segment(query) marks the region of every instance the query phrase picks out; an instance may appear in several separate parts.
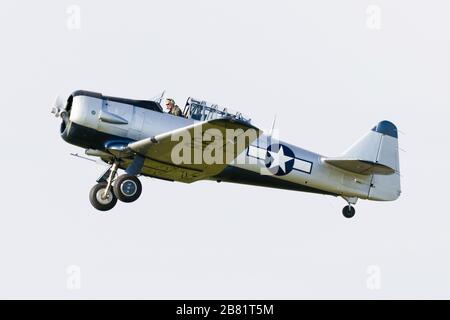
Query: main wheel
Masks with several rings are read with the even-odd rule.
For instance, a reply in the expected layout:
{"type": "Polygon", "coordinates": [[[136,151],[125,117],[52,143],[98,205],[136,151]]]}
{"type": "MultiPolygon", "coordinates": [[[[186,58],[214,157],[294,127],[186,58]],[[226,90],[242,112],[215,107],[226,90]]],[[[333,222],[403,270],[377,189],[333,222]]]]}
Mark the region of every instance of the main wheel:
{"type": "Polygon", "coordinates": [[[138,178],[135,176],[125,174],[120,176],[116,180],[114,184],[114,193],[117,198],[123,202],[128,202],[126,203],[132,202],[137,200],[141,194],[142,190],[142,186],[138,178]]]}
{"type": "Polygon", "coordinates": [[[349,205],[343,208],[342,212],[344,216],[344,217],[348,218],[352,218],[355,214],[355,208],[353,206],[349,206],[349,205]]]}
{"type": "Polygon", "coordinates": [[[110,188],[105,198],[104,193],[107,186],[107,183],[102,182],[97,184],[90,190],[89,199],[93,207],[101,211],[107,211],[112,209],[116,205],[117,201],[116,197],[110,188]]]}

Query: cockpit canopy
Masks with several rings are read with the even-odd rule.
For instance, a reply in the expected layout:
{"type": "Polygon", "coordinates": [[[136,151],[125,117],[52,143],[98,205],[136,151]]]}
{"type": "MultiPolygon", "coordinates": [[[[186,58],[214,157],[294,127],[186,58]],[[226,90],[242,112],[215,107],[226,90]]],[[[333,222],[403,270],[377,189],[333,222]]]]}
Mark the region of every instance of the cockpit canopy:
{"type": "Polygon", "coordinates": [[[183,110],[183,114],[187,117],[195,120],[204,121],[221,118],[228,117],[234,118],[245,122],[250,123],[251,119],[246,117],[241,113],[228,108],[221,107],[221,106],[204,101],[189,97],[183,110]]]}

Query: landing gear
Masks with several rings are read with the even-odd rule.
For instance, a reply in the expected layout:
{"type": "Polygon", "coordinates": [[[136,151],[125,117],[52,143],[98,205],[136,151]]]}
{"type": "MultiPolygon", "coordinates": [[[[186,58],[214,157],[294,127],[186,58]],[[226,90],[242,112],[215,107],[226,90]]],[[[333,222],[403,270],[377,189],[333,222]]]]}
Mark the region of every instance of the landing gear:
{"type": "Polygon", "coordinates": [[[93,207],[101,211],[106,211],[112,209],[116,204],[118,199],[124,202],[129,203],[137,200],[141,194],[142,190],[142,186],[139,180],[135,175],[123,174],[116,178],[117,172],[119,168],[119,162],[115,162],[97,181],[99,183],[91,189],[89,197],[91,203],[93,207]]]}
{"type": "Polygon", "coordinates": [[[350,205],[345,206],[342,210],[342,212],[345,218],[352,218],[355,214],[355,208],[349,204],[350,205]]]}
{"type": "Polygon", "coordinates": [[[357,197],[346,197],[342,196],[342,198],[349,204],[342,209],[342,214],[343,214],[345,218],[350,218],[354,217],[356,211],[355,210],[354,206],[356,203],[358,199],[357,197]]]}
{"type": "Polygon", "coordinates": [[[117,162],[115,162],[110,169],[106,172],[97,180],[98,184],[97,184],[91,189],[89,197],[91,203],[93,207],[101,211],[106,211],[110,210],[115,206],[117,202],[117,198],[114,194],[112,188],[111,190],[112,183],[116,175],[119,166],[117,162]],[[106,175],[109,178],[105,178],[106,175]]]}
{"type": "Polygon", "coordinates": [[[101,211],[107,211],[112,209],[117,203],[117,199],[111,189],[107,190],[107,183],[103,182],[95,185],[91,190],[89,195],[89,199],[93,207],[101,211]]]}
{"type": "Polygon", "coordinates": [[[142,190],[142,186],[138,178],[132,175],[125,174],[118,177],[115,182],[113,187],[114,193],[117,198],[123,202],[129,203],[137,200],[141,194],[142,190]]]}

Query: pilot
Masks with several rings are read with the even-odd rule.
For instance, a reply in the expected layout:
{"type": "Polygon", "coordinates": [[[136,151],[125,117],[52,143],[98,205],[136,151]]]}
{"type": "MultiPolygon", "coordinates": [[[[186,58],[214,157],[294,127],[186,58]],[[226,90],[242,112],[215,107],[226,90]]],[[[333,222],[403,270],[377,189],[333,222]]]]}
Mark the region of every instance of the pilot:
{"type": "Polygon", "coordinates": [[[183,116],[182,113],[181,109],[176,105],[174,100],[170,98],[168,98],[167,100],[166,98],[165,105],[168,110],[168,113],[172,115],[179,116],[183,116]]]}

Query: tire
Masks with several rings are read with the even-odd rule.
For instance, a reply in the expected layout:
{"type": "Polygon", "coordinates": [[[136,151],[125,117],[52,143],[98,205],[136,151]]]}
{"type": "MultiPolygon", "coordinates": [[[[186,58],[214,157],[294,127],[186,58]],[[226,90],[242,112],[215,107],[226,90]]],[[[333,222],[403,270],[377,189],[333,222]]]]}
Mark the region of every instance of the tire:
{"type": "Polygon", "coordinates": [[[137,177],[132,175],[125,174],[120,176],[115,180],[114,187],[114,193],[117,198],[118,199],[123,202],[129,203],[137,200],[140,196],[142,191],[142,187],[141,183],[137,177]]]}
{"type": "Polygon", "coordinates": [[[352,206],[345,206],[342,211],[343,214],[345,218],[352,218],[355,214],[356,212],[354,207],[352,206]]]}
{"type": "Polygon", "coordinates": [[[117,202],[117,199],[111,189],[108,193],[108,195],[107,199],[102,199],[102,194],[106,188],[107,184],[107,183],[102,182],[104,183],[99,183],[92,187],[91,191],[90,189],[89,199],[93,207],[98,210],[103,211],[107,211],[113,209],[117,202]]]}

